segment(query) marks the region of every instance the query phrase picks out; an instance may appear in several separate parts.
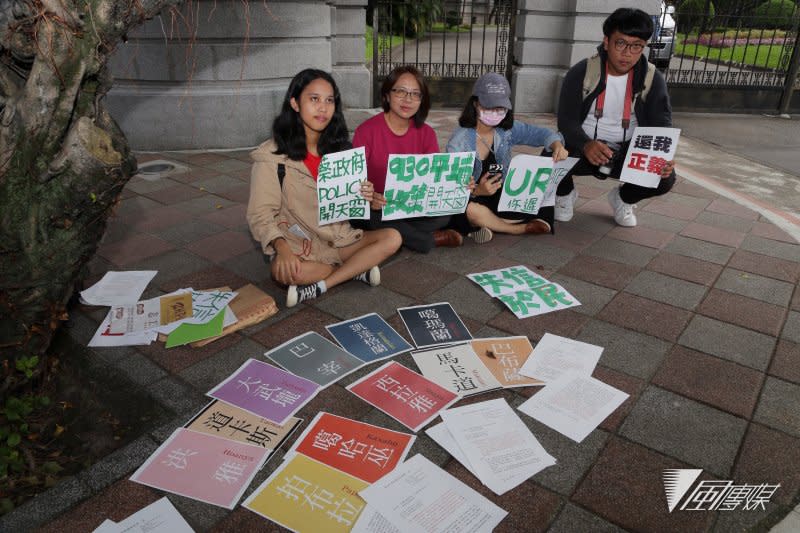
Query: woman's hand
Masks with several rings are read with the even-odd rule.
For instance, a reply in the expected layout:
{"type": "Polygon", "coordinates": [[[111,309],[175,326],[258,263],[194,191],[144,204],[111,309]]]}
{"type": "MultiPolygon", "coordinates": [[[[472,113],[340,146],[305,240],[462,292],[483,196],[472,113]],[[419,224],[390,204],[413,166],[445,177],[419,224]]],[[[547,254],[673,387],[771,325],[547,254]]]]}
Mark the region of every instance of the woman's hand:
{"type": "Polygon", "coordinates": [[[566,159],[569,155],[569,153],[564,146],[560,141],[556,141],[551,144],[550,148],[553,153],[552,156],[554,162],[560,161],[566,159]]]}
{"type": "Polygon", "coordinates": [[[373,192],[371,201],[370,202],[370,206],[372,210],[381,210],[387,203],[385,198],[383,194],[377,192],[373,192]]]}
{"type": "Polygon", "coordinates": [[[360,191],[363,198],[369,203],[373,202],[374,194],[374,185],[366,180],[361,183],[360,191]]]}
{"type": "Polygon", "coordinates": [[[674,159],[673,161],[669,161],[662,167],[660,175],[661,179],[664,179],[669,178],[674,170],[674,159]]]}
{"type": "Polygon", "coordinates": [[[481,177],[473,193],[476,196],[493,196],[502,185],[502,174],[490,174],[486,171],[481,177]]]}
{"type": "Polygon", "coordinates": [[[272,244],[276,251],[276,256],[272,259],[274,279],[279,282],[286,285],[290,285],[295,284],[295,279],[299,278],[301,266],[301,261],[291,250],[288,244],[284,239],[280,238],[272,244]]]}

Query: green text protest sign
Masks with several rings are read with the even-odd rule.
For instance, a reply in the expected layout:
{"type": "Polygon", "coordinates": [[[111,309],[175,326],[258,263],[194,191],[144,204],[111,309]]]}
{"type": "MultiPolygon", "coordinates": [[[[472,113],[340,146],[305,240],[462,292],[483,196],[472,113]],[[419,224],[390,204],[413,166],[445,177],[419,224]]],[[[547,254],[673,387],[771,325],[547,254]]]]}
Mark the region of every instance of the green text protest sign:
{"type": "Polygon", "coordinates": [[[364,147],[328,154],[323,157],[319,167],[317,185],[319,212],[319,225],[323,225],[350,219],[369,219],[369,206],[360,191],[361,184],[367,177],[364,147]]]}
{"type": "Polygon", "coordinates": [[[579,159],[570,158],[554,163],[552,158],[519,154],[512,159],[503,183],[503,188],[497,211],[506,211],[530,214],[537,214],[541,207],[554,204],[555,191],[558,184],[579,159]]]}

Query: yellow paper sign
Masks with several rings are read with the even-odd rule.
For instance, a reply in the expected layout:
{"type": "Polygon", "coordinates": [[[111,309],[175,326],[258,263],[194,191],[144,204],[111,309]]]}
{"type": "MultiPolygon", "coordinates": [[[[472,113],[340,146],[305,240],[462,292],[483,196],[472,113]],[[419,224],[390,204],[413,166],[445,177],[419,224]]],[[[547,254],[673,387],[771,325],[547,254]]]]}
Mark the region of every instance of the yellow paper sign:
{"type": "Polygon", "coordinates": [[[180,294],[162,297],[159,299],[160,307],[160,324],[165,325],[183,319],[192,317],[193,313],[192,304],[192,296],[190,292],[180,294]]]}

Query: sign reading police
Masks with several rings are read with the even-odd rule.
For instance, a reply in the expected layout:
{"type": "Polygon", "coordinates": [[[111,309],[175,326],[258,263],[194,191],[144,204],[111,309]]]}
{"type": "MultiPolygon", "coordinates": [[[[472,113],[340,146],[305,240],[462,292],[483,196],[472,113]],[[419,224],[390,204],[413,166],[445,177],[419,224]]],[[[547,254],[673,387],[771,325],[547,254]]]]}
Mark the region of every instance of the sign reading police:
{"type": "Polygon", "coordinates": [[[389,155],[384,195],[387,202],[383,209],[383,220],[391,220],[427,216],[437,216],[464,213],[469,199],[468,185],[472,174],[475,154],[471,152],[457,152],[420,155],[389,155]]]}
{"type": "Polygon", "coordinates": [[[369,213],[368,206],[360,191],[361,182],[367,179],[364,147],[324,155],[320,163],[317,182],[319,214],[319,226],[350,219],[369,219],[369,213]]]}
{"type": "Polygon", "coordinates": [[[655,127],[637,127],[634,131],[620,177],[620,181],[652,188],[658,187],[661,177],[661,171],[666,164],[674,159],[680,135],[680,129],[655,127]]]}
{"type": "Polygon", "coordinates": [[[554,163],[552,158],[519,154],[512,159],[503,183],[502,193],[498,206],[498,211],[506,211],[530,214],[537,214],[542,206],[553,205],[557,185],[577,162],[578,158],[570,158],[554,163]]]}

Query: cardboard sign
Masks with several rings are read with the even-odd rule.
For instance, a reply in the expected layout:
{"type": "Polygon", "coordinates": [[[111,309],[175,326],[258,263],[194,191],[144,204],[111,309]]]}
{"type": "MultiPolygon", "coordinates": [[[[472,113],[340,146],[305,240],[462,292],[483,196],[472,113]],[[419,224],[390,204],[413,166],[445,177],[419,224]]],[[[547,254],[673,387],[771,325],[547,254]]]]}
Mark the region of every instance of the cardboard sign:
{"type": "Polygon", "coordinates": [[[382,477],[403,461],[415,439],[414,435],[394,431],[324,412],[320,412],[290,450],[302,454],[362,480],[371,483],[382,477]]]}
{"type": "Polygon", "coordinates": [[[413,431],[417,431],[437,416],[440,411],[459,399],[457,395],[394,361],[390,361],[372,373],[348,386],[348,390],[400,422],[413,431]]]}
{"type": "Polygon", "coordinates": [[[317,183],[318,204],[319,208],[318,218],[319,226],[350,219],[369,219],[369,206],[360,191],[361,183],[367,179],[367,173],[365,161],[365,151],[363,147],[324,155],[319,165],[317,183]]]}
{"type": "Polygon", "coordinates": [[[467,187],[472,176],[475,157],[474,152],[457,152],[420,155],[389,155],[384,195],[387,202],[383,209],[383,220],[390,220],[428,216],[437,216],[464,213],[469,199],[469,191],[467,187]]]}
{"type": "Polygon", "coordinates": [[[634,131],[620,175],[620,181],[631,183],[646,187],[654,188],[659,185],[661,178],[661,172],[665,164],[674,159],[680,135],[680,129],[674,128],[648,127],[637,127],[634,131]]]}
{"type": "Polygon", "coordinates": [[[542,206],[553,205],[555,192],[557,185],[577,162],[578,158],[570,158],[554,163],[553,158],[520,154],[513,157],[511,161],[503,182],[502,191],[498,206],[498,211],[506,211],[530,214],[537,214],[542,206]]]}
{"type": "Polygon", "coordinates": [[[345,350],[365,362],[369,363],[388,358],[411,349],[411,345],[401,336],[381,317],[375,313],[370,313],[357,318],[326,326],[328,331],[345,350]]]}
{"type": "Polygon", "coordinates": [[[472,336],[458,315],[449,303],[440,303],[400,308],[398,312],[414,342],[417,347],[423,347],[454,343],[469,340],[472,336]]]}
{"type": "Polygon", "coordinates": [[[293,339],[265,353],[267,357],[295,375],[312,381],[324,388],[363,365],[363,361],[347,352],[315,332],[308,332],[293,339]]]}

